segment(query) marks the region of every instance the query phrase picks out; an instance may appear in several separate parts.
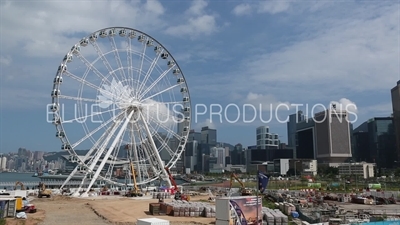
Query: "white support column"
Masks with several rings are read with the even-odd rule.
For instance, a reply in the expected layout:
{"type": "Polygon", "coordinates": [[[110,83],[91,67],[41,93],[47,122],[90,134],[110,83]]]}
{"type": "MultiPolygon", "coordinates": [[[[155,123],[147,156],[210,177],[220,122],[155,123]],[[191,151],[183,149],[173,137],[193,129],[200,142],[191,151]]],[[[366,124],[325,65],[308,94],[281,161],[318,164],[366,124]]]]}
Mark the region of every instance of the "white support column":
{"type": "MultiPolygon", "coordinates": [[[[157,148],[151,135],[147,122],[144,117],[140,110],[139,113],[141,120],[142,120],[145,127],[146,132],[151,146],[151,150],[152,150],[155,157],[158,163],[162,169],[162,173],[164,176],[169,178],[169,177],[164,167],[164,164],[157,150],[157,148]]],[[[167,182],[170,188],[172,185],[170,179],[167,179],[167,182]]]]}
{"type": "Polygon", "coordinates": [[[120,129],[114,140],[104,157],[96,171],[91,181],[84,194],[82,194],[82,197],[86,197],[90,189],[94,183],[97,179],[107,160],[111,154],[119,140],[124,132],[134,113],[134,110],[132,110],[126,119],[124,123],[120,129]]]}
{"type": "MultiPolygon", "coordinates": [[[[94,168],[96,165],[107,146],[110,140],[117,129],[120,123],[120,120],[117,120],[117,121],[113,126],[106,139],[101,145],[95,157],[87,170],[85,174],[85,176],[82,180],[78,188],[73,195],[74,196],[78,196],[81,194],[79,194],[85,182],[86,178],[86,177],[88,174],[93,172],[94,168]]],[[[80,165],[76,166],[79,167],[79,166],[80,165]]]]}

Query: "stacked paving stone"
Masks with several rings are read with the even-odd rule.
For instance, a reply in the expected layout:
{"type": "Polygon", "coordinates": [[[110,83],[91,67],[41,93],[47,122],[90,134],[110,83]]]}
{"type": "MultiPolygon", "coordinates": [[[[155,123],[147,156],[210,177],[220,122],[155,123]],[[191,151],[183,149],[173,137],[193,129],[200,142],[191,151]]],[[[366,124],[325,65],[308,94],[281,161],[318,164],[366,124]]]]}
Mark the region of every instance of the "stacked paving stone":
{"type": "Polygon", "coordinates": [[[215,217],[215,206],[211,205],[207,203],[195,202],[189,202],[182,200],[174,200],[170,203],[165,203],[168,207],[172,207],[173,209],[171,213],[169,214],[175,217],[207,217],[211,218],[215,217]]]}
{"type": "Polygon", "coordinates": [[[263,220],[269,225],[288,225],[288,216],[285,215],[278,209],[273,210],[265,207],[263,207],[262,210],[263,216],[263,220]]]}

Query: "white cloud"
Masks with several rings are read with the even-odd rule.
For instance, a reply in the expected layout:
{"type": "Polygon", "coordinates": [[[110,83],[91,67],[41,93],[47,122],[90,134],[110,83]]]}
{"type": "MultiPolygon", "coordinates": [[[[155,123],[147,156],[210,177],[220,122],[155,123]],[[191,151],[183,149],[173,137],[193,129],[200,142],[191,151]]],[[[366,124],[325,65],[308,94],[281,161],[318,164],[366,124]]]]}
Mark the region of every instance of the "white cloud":
{"type": "Polygon", "coordinates": [[[2,51],[6,52],[11,51],[16,48],[20,49],[20,53],[26,55],[51,57],[57,55],[64,54],[77,40],[73,35],[82,33],[82,37],[87,34],[105,27],[116,26],[114,25],[133,27],[137,29],[159,29],[164,23],[159,17],[165,12],[162,6],[157,0],[149,0],[143,4],[137,1],[112,1],[108,0],[96,2],[87,1],[79,2],[78,6],[75,2],[68,1],[58,2],[23,2],[5,0],[0,3],[1,9],[2,30],[8,30],[7,34],[2,33],[2,51]]]}
{"type": "Polygon", "coordinates": [[[358,109],[356,104],[350,100],[346,98],[342,98],[338,101],[331,101],[330,104],[331,106],[335,105],[337,110],[340,111],[346,111],[354,113],[358,113],[358,109]]]}
{"type": "Polygon", "coordinates": [[[234,8],[232,12],[236,15],[239,16],[243,15],[247,15],[251,13],[251,6],[248,4],[240,4],[238,5],[234,8]]]}
{"type": "Polygon", "coordinates": [[[8,66],[12,63],[12,59],[11,56],[2,56],[1,54],[0,59],[0,65],[7,66],[8,66]]]}
{"type": "MultiPolygon", "coordinates": [[[[265,41],[257,45],[248,46],[249,57],[244,57],[237,69],[230,76],[236,79],[227,79],[219,74],[214,76],[227,85],[234,86],[236,91],[243,93],[247,93],[249,89],[268,89],[271,93],[282,92],[282,96],[293,101],[330,101],[333,94],[336,99],[342,95],[356,95],[361,92],[380,91],[393,87],[393,81],[399,73],[398,62],[399,54],[398,43],[399,19],[398,8],[391,5],[369,5],[362,8],[351,8],[339,16],[325,16],[326,10],[331,10],[332,15],[336,11],[329,8],[320,11],[296,24],[299,28],[297,37],[281,47],[273,48],[273,52],[264,49],[265,41]]],[[[347,4],[341,3],[337,5],[341,9],[347,4]]],[[[211,89],[217,88],[211,84],[211,89]]]]}
{"type": "Polygon", "coordinates": [[[234,7],[232,11],[233,14],[237,16],[249,15],[253,12],[275,14],[284,12],[290,9],[291,5],[291,1],[281,0],[259,0],[261,1],[257,1],[250,3],[242,3],[234,7]]]}
{"type": "Polygon", "coordinates": [[[291,107],[289,102],[284,102],[280,101],[274,96],[270,94],[266,94],[266,95],[249,92],[246,97],[244,103],[253,105],[257,110],[257,111],[261,109],[260,108],[264,111],[271,112],[269,111],[276,110],[286,110],[291,107]]]}
{"type": "Polygon", "coordinates": [[[285,0],[263,0],[265,1],[260,1],[258,7],[257,6],[257,11],[260,13],[267,13],[274,14],[283,12],[289,9],[290,7],[290,2],[285,0]]]}
{"type": "Polygon", "coordinates": [[[157,15],[160,15],[164,14],[165,10],[161,3],[157,1],[151,0],[147,0],[145,6],[146,10],[148,10],[148,11],[157,15]]]}
{"type": "Polygon", "coordinates": [[[173,36],[181,37],[188,36],[192,38],[195,38],[202,35],[209,35],[217,31],[218,27],[217,28],[216,16],[212,14],[208,14],[205,9],[208,4],[205,0],[197,0],[193,1],[191,6],[185,13],[186,19],[181,19],[181,21],[187,21],[181,25],[173,26],[167,28],[166,33],[173,36]]]}
{"type": "Polygon", "coordinates": [[[202,0],[196,0],[194,1],[193,1],[191,6],[190,7],[186,12],[186,14],[190,15],[190,16],[194,15],[195,16],[199,16],[205,13],[204,12],[204,11],[208,4],[206,1],[202,0]]]}

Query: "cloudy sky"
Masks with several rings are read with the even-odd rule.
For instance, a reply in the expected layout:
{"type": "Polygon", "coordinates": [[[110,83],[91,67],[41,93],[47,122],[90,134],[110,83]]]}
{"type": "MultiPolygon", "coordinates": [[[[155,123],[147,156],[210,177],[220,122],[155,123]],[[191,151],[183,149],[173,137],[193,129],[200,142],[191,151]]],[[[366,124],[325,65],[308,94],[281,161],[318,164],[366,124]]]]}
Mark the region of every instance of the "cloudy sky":
{"type": "MultiPolygon", "coordinates": [[[[16,151],[20,146],[33,150],[58,151],[60,143],[54,136],[54,126],[46,122],[46,105],[51,102],[50,94],[55,73],[60,62],[68,50],[83,37],[104,27],[119,26],[131,27],[148,33],[164,45],[174,56],[184,73],[191,93],[192,107],[203,104],[207,106],[208,113],[197,117],[197,123],[191,124],[196,130],[207,124],[218,129],[218,140],[234,144],[240,142],[245,145],[254,145],[256,127],[264,124],[259,120],[260,110],[267,116],[270,104],[275,108],[279,103],[313,105],[319,103],[327,106],[331,101],[356,104],[358,118],[355,125],[375,116],[388,116],[391,112],[390,90],[400,78],[400,51],[399,47],[400,23],[400,1],[299,1],[272,1],[268,0],[248,1],[158,1],[154,0],[142,1],[34,1],[0,0],[0,26],[0,80],[0,152],[16,151]],[[218,116],[209,117],[210,104],[220,104],[224,110],[230,102],[238,105],[251,104],[257,107],[257,119],[252,123],[243,123],[243,109],[237,123],[231,124],[224,117],[221,124],[218,116]]],[[[283,142],[287,141],[286,124],[280,124],[276,119],[268,123],[272,131],[279,134],[283,142]]],[[[297,110],[292,108],[278,110],[281,121],[297,110]]],[[[235,108],[228,108],[228,120],[235,120],[235,108]]],[[[198,106],[199,113],[204,109],[198,106]]]]}

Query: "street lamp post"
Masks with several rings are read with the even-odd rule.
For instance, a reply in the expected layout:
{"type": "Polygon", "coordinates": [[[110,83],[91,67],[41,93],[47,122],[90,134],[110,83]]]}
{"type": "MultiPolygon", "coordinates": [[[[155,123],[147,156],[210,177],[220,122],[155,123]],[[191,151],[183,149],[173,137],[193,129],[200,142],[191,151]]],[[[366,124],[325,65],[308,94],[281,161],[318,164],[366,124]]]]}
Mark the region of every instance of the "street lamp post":
{"type": "Polygon", "coordinates": [[[297,179],[297,162],[298,162],[300,161],[295,161],[294,164],[295,180],[295,189],[297,189],[297,181],[296,183],[297,179]]]}

